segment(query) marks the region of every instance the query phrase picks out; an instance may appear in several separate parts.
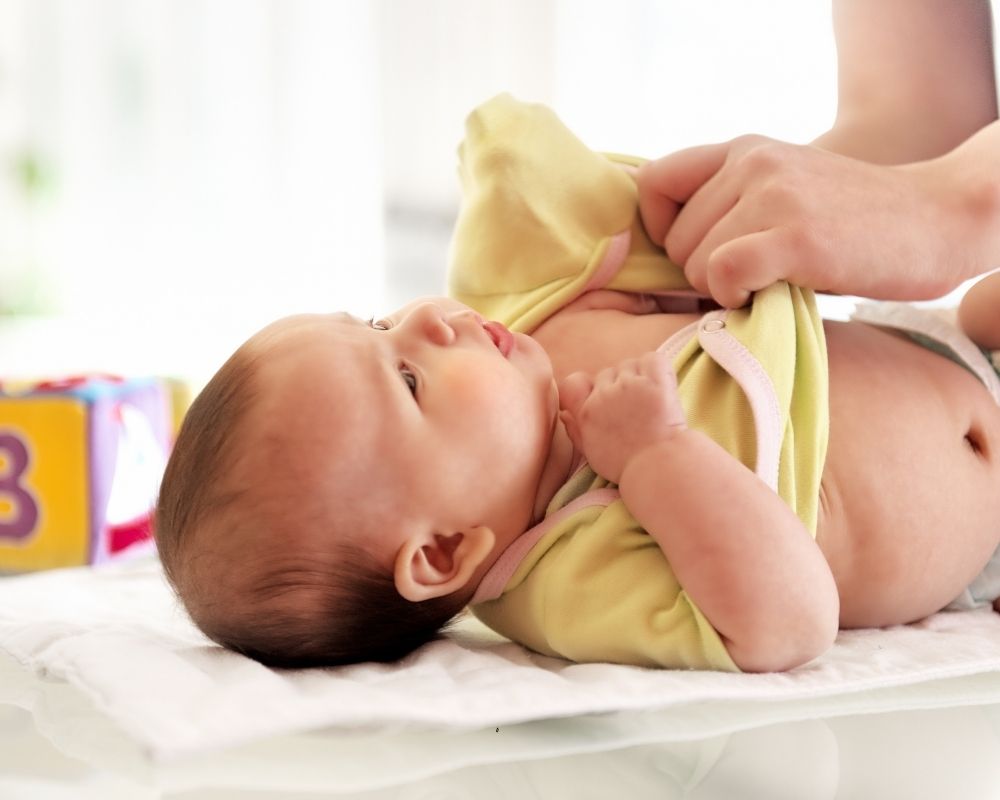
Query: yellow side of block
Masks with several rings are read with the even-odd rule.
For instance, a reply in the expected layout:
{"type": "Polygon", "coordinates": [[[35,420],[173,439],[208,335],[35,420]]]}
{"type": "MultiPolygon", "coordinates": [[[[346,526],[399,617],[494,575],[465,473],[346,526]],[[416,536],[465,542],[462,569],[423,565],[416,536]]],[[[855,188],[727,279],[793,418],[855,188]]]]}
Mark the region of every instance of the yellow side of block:
{"type": "Polygon", "coordinates": [[[0,434],[11,435],[27,448],[28,464],[19,474],[14,474],[12,454],[0,448],[0,521],[10,523],[19,515],[29,513],[24,504],[35,504],[38,518],[27,536],[20,538],[0,537],[0,571],[26,571],[84,564],[89,561],[89,492],[87,412],[83,403],[68,397],[36,398],[0,400],[0,434]]]}

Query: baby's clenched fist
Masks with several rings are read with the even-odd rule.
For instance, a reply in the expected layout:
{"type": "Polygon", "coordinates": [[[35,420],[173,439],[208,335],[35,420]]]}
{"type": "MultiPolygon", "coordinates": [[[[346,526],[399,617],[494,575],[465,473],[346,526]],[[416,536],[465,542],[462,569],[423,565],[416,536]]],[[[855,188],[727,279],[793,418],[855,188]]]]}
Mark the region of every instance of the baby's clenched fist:
{"type": "Polygon", "coordinates": [[[594,377],[580,371],[569,375],[559,385],[561,417],[573,442],[597,473],[617,484],[628,461],[648,446],[667,440],[686,427],[684,412],[679,399],[676,379],[669,358],[659,352],[651,352],[603,370],[594,377]]]}

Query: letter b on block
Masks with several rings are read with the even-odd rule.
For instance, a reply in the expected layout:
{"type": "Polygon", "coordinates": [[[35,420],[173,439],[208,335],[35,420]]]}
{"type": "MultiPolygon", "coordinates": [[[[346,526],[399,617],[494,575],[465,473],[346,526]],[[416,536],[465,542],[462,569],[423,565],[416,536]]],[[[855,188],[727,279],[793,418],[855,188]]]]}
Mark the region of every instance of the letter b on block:
{"type": "Polygon", "coordinates": [[[37,500],[22,482],[29,465],[29,454],[25,443],[13,432],[0,430],[0,540],[23,540],[35,531],[39,517],[37,500]]]}

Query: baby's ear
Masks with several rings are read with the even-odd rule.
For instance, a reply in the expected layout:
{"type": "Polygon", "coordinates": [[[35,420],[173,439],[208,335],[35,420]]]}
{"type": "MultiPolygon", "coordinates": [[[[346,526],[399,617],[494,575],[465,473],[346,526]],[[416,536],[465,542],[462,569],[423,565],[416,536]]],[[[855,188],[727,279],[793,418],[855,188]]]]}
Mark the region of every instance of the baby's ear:
{"type": "Polygon", "coordinates": [[[466,587],[481,564],[489,557],[495,542],[495,535],[489,527],[477,526],[463,531],[447,534],[431,531],[414,534],[406,540],[397,553],[394,566],[394,581],[399,594],[414,603],[451,594],[466,587]]]}

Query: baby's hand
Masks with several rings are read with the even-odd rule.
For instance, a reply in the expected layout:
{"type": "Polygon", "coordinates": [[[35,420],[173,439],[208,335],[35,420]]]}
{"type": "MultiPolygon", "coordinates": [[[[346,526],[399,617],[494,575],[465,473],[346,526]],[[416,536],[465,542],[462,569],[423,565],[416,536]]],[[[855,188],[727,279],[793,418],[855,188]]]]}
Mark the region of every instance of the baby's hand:
{"type": "Polygon", "coordinates": [[[584,455],[594,470],[609,481],[618,483],[628,461],[646,447],[667,440],[686,427],[684,413],[678,396],[676,379],[668,357],[656,352],[651,352],[601,371],[594,379],[580,371],[566,377],[559,385],[561,417],[574,444],[584,455]]]}

